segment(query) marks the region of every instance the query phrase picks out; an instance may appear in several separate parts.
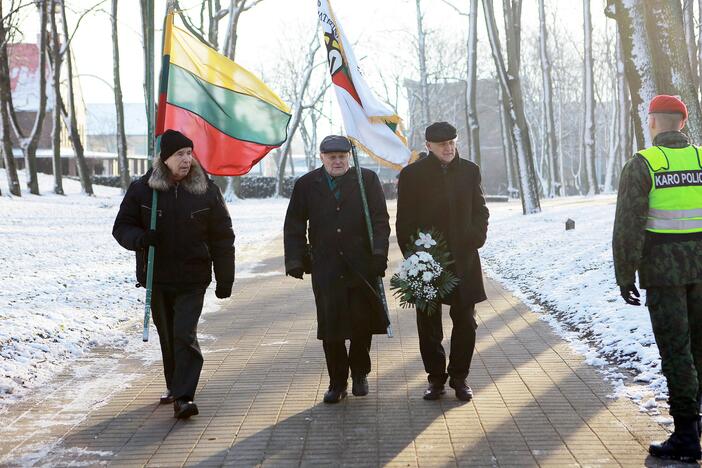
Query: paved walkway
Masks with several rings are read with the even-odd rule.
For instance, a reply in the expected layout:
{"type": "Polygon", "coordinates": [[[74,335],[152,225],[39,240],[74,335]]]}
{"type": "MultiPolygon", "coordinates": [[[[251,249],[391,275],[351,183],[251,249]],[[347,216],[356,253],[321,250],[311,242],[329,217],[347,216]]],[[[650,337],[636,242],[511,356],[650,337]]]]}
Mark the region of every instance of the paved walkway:
{"type": "MultiPolygon", "coordinates": [[[[438,403],[422,400],[425,376],[420,358],[414,312],[391,305],[396,338],[375,337],[372,350],[373,366],[368,397],[349,397],[337,406],[320,403],[328,382],[321,344],[317,340],[310,283],[271,273],[282,269],[281,246],[279,241],[266,248],[258,277],[238,280],[233,298],[220,311],[207,314],[200,328],[206,359],[197,400],[201,414],[185,422],[173,419],[171,406],[159,406],[156,400],[164,388],[158,360],[149,364],[120,350],[100,348],[81,360],[82,364],[99,356],[110,358],[77,382],[73,374],[60,375],[51,393],[27,401],[1,416],[0,466],[51,466],[111,464],[117,466],[325,466],[340,465],[375,466],[659,466],[646,455],[648,441],[665,437],[665,430],[626,399],[610,400],[611,387],[525,306],[492,281],[487,282],[489,301],[478,305],[478,341],[469,381],[475,392],[474,402],[460,403],[450,392],[438,403]],[[80,408],[80,391],[105,391],[103,385],[90,387],[91,380],[108,377],[118,388],[91,409],[80,408]],[[130,386],[120,389],[120,382],[130,378],[130,386]]],[[[445,312],[445,328],[450,331],[450,320],[445,312]]],[[[395,248],[392,261],[399,260],[395,248]]]]}

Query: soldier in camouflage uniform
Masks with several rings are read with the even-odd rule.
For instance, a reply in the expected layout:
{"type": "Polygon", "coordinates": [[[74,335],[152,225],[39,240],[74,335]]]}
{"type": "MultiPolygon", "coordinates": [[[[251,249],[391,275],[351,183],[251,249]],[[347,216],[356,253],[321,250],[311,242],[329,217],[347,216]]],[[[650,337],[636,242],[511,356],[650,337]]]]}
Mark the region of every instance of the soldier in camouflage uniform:
{"type": "Polygon", "coordinates": [[[661,95],[650,101],[648,126],[654,145],[638,153],[623,167],[619,187],[613,235],[613,250],[616,279],[625,302],[640,306],[639,293],[635,285],[635,277],[638,270],[640,287],[647,289],[647,302],[654,334],[661,355],[662,371],[668,382],[670,412],[675,424],[674,432],[666,442],[650,445],[649,452],[654,456],[685,461],[700,460],[700,396],[702,392],[702,150],[690,144],[688,137],[680,131],[687,121],[687,108],[677,97],[661,95]]]}

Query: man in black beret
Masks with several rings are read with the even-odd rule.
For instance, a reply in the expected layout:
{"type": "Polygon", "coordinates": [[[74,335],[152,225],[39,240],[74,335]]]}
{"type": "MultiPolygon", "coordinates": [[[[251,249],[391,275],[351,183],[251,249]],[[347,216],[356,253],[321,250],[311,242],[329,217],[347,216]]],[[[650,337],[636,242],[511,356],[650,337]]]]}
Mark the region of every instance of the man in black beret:
{"type": "Polygon", "coordinates": [[[454,263],[450,267],[460,282],[445,304],[450,305],[450,315],[453,324],[449,362],[446,367],[446,355],[441,343],[443,338],[441,312],[430,315],[417,311],[417,322],[421,354],[429,384],[423,399],[437,400],[443,392],[447,378],[458,399],[468,401],[472,399],[472,391],[466,382],[475,345],[477,323],[474,316],[476,303],[486,300],[478,250],[486,241],[489,214],[481,188],[481,177],[479,167],[473,163],[459,157],[456,148],[457,128],[446,122],[436,122],[427,127],[425,133],[428,156],[404,168],[399,176],[396,230],[399,247],[405,256],[412,236],[420,229],[424,231],[433,230],[441,234],[447,242],[454,263]]]}
{"type": "Polygon", "coordinates": [[[377,288],[377,276],[383,276],[386,269],[390,230],[389,217],[381,184],[377,174],[367,168],[362,170],[373,234],[373,246],[369,240],[356,170],[349,170],[351,143],[345,136],[331,135],[324,138],[320,146],[322,166],[299,178],[294,186],[284,224],[285,267],[287,275],[302,280],[304,273],[311,273],[318,323],[317,338],[322,340],[330,381],[328,390],[324,396],[324,403],[337,403],[346,396],[349,369],[352,377],[352,393],[356,396],[366,396],[369,390],[367,376],[371,369],[370,351],[372,334],[384,334],[388,324],[377,288]],[[345,340],[351,341],[347,352],[345,340]]]}
{"type": "Polygon", "coordinates": [[[198,414],[198,409],[193,401],[203,363],[203,358],[196,335],[197,325],[202,309],[205,292],[212,278],[213,265],[217,284],[215,294],[220,299],[230,297],[234,279],[234,234],[230,217],[219,188],[209,179],[193,155],[193,142],[179,131],[167,130],[161,136],[159,157],[154,160],[153,168],[138,180],[131,184],[122,202],[113,227],[113,237],[125,248],[136,252],[137,280],[142,285],[146,285],[146,262],[149,246],[155,246],[155,252],[151,309],[160,340],[164,373],[167,389],[159,402],[174,404],[174,417],[182,419],[198,414]],[[156,230],[150,230],[153,190],[158,191],[157,219],[156,230]]]}

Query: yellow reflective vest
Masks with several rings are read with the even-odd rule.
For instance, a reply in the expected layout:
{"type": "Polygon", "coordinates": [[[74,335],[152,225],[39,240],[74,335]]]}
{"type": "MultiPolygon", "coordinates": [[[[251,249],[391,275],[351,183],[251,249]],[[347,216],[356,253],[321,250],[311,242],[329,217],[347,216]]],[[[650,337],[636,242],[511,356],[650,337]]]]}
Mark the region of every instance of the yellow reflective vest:
{"type": "Polygon", "coordinates": [[[653,184],[649,194],[649,209],[646,230],[657,233],[680,234],[702,232],[702,162],[700,150],[694,146],[689,146],[682,148],[673,148],[654,146],[638,152],[646,160],[653,184]]]}

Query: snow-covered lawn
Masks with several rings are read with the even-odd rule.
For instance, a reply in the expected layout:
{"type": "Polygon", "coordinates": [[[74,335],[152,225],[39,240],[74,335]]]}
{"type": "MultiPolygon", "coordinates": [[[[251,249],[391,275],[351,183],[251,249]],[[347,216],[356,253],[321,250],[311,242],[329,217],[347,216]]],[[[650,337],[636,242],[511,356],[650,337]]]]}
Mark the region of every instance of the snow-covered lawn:
{"type": "MultiPolygon", "coordinates": [[[[0,409],[45,382],[60,369],[62,365],[96,345],[109,345],[138,351],[143,344],[134,329],[142,321],[144,289],[135,289],[134,260],[133,253],[122,249],[111,236],[112,224],[122,198],[119,189],[95,186],[96,197],[81,196],[79,183],[64,179],[65,196],[51,195],[52,181],[50,176],[40,175],[41,196],[8,197],[5,171],[0,171],[0,252],[0,409]]],[[[229,206],[237,236],[236,245],[239,255],[237,274],[244,275],[255,255],[250,254],[254,245],[266,243],[280,234],[287,200],[280,199],[238,201],[229,206]]],[[[210,293],[206,302],[216,309],[218,300],[210,293]]]]}
{"type": "Polygon", "coordinates": [[[665,381],[660,372],[660,359],[651,328],[648,312],[644,306],[635,307],[625,304],[621,298],[614,277],[611,243],[616,197],[604,195],[593,198],[573,197],[561,200],[543,201],[541,214],[522,216],[519,201],[501,205],[492,203],[488,240],[481,252],[486,273],[499,281],[536,310],[543,310],[545,318],[586,357],[589,363],[598,366],[615,363],[615,366],[606,366],[605,371],[621,392],[630,396],[648,410],[655,412],[655,397],[662,399],[667,391],[665,381]],[[636,381],[644,385],[624,386],[625,377],[616,367],[634,373],[636,381]],[[575,230],[565,231],[565,223],[568,218],[575,220],[575,230]]]}

